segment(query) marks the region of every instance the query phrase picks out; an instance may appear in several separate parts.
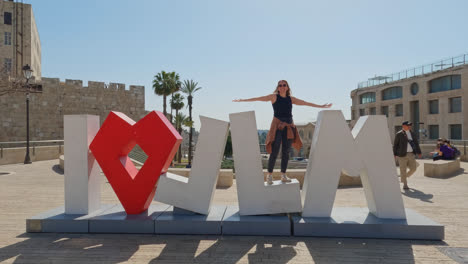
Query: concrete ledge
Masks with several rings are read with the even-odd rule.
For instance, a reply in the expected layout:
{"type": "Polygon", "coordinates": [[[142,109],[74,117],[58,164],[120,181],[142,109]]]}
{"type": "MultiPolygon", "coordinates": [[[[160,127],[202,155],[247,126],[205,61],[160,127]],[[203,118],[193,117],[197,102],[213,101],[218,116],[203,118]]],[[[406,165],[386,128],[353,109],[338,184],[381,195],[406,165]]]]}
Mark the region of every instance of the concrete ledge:
{"type": "MultiPolygon", "coordinates": [[[[235,179],[235,175],[232,169],[221,169],[219,175],[217,184],[216,188],[227,188],[231,187],[233,183],[233,179],[235,179]]],[[[339,186],[343,187],[358,186],[362,186],[361,180],[359,176],[348,175],[343,173],[342,172],[339,183],[339,186]]],[[[300,188],[302,188],[304,180],[306,169],[290,169],[286,171],[289,178],[297,179],[300,184],[300,188]]],[[[169,168],[168,172],[170,172],[185,177],[189,177],[190,169],[184,168],[169,168]]],[[[273,170],[273,180],[281,180],[281,172],[278,170],[273,170]]],[[[266,169],[263,170],[264,176],[264,181],[266,181],[266,176],[268,173],[266,169]]]]}
{"type": "MultiPolygon", "coordinates": [[[[339,186],[343,187],[347,187],[356,186],[361,187],[362,185],[361,179],[359,175],[355,176],[351,175],[348,175],[342,172],[340,176],[339,185],[339,186]]],[[[298,180],[300,184],[300,188],[302,189],[304,181],[304,177],[306,172],[306,169],[288,169],[286,175],[287,173],[287,176],[293,179],[297,179],[298,180]]],[[[277,170],[273,170],[273,180],[280,180],[281,178],[281,172],[277,170]]],[[[264,175],[264,181],[266,181],[266,179],[268,172],[265,168],[263,171],[264,175]]]]}
{"type": "Polygon", "coordinates": [[[299,215],[292,216],[292,220],[294,236],[338,237],[365,238],[407,239],[444,240],[444,226],[410,209],[406,209],[406,213],[407,219],[381,219],[376,217],[365,208],[333,208],[332,215],[330,218],[304,218],[299,215]]]}
{"type": "Polygon", "coordinates": [[[154,222],[155,234],[175,234],[198,235],[221,235],[221,227],[223,218],[227,207],[218,205],[212,207],[208,215],[203,215],[190,212],[183,213],[184,210],[175,210],[172,206],[156,218],[154,222]]]}
{"type": "MultiPolygon", "coordinates": [[[[64,146],[60,145],[54,146],[42,146],[30,147],[30,157],[32,162],[36,161],[51,160],[57,159],[61,155],[63,155],[64,146]]],[[[23,163],[25,158],[26,150],[25,146],[18,148],[3,148],[3,152],[0,156],[0,165],[12,164],[23,163]]]]}
{"type": "Polygon", "coordinates": [[[453,176],[458,172],[460,171],[460,159],[455,159],[457,160],[445,160],[429,161],[425,161],[424,164],[424,175],[428,177],[439,178],[446,178],[452,176],[453,176]]]}
{"type": "Polygon", "coordinates": [[[63,171],[64,169],[64,155],[60,155],[59,158],[59,166],[63,171]]]}
{"type": "Polygon", "coordinates": [[[222,235],[253,235],[276,236],[291,236],[291,224],[287,214],[268,215],[250,216],[243,216],[239,215],[239,210],[237,206],[228,206],[223,219],[222,228],[222,235]]]}

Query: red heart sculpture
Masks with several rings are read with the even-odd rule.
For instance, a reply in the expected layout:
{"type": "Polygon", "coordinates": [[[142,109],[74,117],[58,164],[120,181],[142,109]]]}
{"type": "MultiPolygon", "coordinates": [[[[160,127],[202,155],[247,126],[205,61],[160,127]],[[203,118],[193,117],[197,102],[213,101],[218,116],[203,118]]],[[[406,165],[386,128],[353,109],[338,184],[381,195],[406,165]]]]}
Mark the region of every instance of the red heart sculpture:
{"type": "Polygon", "coordinates": [[[138,214],[148,209],[155,194],[158,179],[161,174],[166,172],[182,140],[181,136],[167,119],[161,112],[153,111],[148,114],[142,119],[136,123],[123,113],[111,111],[98,132],[89,147],[123,206],[127,214],[138,214]],[[137,143],[149,157],[139,171],[128,157],[129,152],[133,149],[137,143]]]}

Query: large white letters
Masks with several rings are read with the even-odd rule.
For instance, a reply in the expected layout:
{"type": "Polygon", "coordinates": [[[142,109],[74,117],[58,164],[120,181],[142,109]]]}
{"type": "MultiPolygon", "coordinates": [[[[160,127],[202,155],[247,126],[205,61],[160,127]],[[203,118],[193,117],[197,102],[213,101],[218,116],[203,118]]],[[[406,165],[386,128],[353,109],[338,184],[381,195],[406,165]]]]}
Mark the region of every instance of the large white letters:
{"type": "Polygon", "coordinates": [[[207,215],[209,212],[219,174],[220,167],[224,152],[229,126],[228,122],[200,116],[201,124],[201,129],[197,144],[192,167],[189,178],[168,173],[160,176],[156,193],[155,200],[184,209],[207,215]]]}
{"type": "Polygon", "coordinates": [[[385,116],[364,116],[359,119],[351,134],[341,111],[326,110],[319,113],[313,139],[303,190],[304,205],[302,217],[330,217],[335,197],[341,170],[343,169],[351,175],[360,175],[364,189],[365,195],[370,212],[380,218],[405,219],[406,217],[403,202],[401,195],[393,156],[391,143],[385,116]]]}
{"type": "Polygon", "coordinates": [[[264,181],[255,116],[254,111],[230,114],[231,130],[237,188],[240,215],[254,215],[297,212],[301,212],[301,202],[299,182],[295,179],[290,183],[284,185],[279,181],[275,181],[274,185],[268,186],[264,181]]]}
{"type": "Polygon", "coordinates": [[[65,147],[64,152],[65,168],[64,166],[65,182],[65,214],[88,214],[100,208],[101,194],[100,190],[101,186],[100,181],[100,168],[93,155],[89,150],[89,146],[99,129],[99,116],[87,115],[64,115],[64,141],[65,147]]]}

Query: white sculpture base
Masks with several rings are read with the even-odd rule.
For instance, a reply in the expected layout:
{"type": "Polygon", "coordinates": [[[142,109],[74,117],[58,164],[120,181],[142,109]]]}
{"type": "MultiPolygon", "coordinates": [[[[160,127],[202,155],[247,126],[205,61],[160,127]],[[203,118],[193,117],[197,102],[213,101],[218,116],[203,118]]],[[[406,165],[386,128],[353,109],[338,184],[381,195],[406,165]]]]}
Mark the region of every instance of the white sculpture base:
{"type": "Polygon", "coordinates": [[[302,217],[299,215],[292,216],[292,223],[295,236],[339,237],[364,238],[411,239],[436,240],[444,240],[444,226],[410,209],[406,209],[406,219],[388,219],[378,218],[369,212],[368,208],[345,208],[335,207],[332,212],[331,217],[302,217]]]}
{"type": "Polygon", "coordinates": [[[137,215],[126,215],[121,205],[103,205],[100,210],[88,215],[68,215],[64,213],[64,207],[59,207],[26,220],[26,226],[27,232],[54,233],[113,233],[117,234],[130,233],[204,235],[233,235],[296,236],[339,237],[408,239],[444,240],[444,226],[410,209],[406,209],[407,219],[380,219],[369,213],[368,208],[334,208],[331,217],[302,217],[298,214],[284,214],[249,216],[241,216],[237,206],[214,205],[208,216],[197,214],[175,214],[172,206],[161,204],[152,204],[147,212],[137,215]]]}

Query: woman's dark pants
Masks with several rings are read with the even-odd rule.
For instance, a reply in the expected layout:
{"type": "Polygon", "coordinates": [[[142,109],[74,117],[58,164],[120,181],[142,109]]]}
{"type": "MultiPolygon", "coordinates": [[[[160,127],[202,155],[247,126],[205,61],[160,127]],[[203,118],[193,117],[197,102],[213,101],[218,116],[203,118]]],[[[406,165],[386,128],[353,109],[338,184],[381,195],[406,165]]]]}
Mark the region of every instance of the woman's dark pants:
{"type": "Polygon", "coordinates": [[[275,139],[272,145],[272,152],[270,155],[268,163],[268,173],[272,173],[279,151],[280,147],[280,145],[282,150],[281,165],[281,173],[285,173],[287,168],[289,157],[290,148],[292,141],[292,139],[287,140],[287,128],[282,129],[284,130],[279,130],[279,128],[276,132],[275,139]]]}

